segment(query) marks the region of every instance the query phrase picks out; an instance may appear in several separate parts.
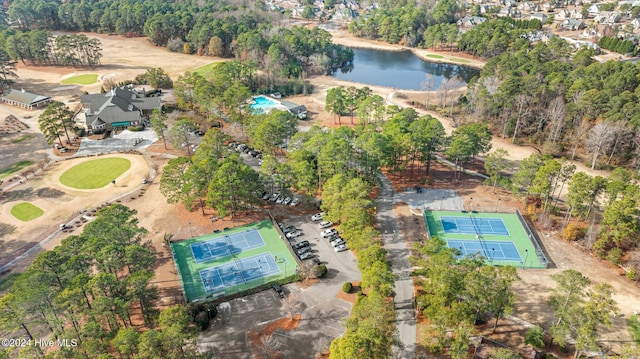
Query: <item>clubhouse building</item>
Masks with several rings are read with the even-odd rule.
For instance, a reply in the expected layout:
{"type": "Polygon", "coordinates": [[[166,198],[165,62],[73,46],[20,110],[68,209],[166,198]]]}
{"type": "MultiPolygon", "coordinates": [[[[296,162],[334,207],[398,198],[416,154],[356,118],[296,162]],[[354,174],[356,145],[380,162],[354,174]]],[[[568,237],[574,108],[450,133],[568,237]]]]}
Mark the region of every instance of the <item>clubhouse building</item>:
{"type": "Polygon", "coordinates": [[[86,110],[85,114],[86,118],[86,126],[88,130],[95,131],[110,131],[116,129],[124,129],[130,126],[139,126],[144,124],[154,109],[160,109],[162,105],[160,98],[153,93],[151,97],[147,97],[145,91],[136,91],[132,87],[124,86],[126,87],[115,88],[108,92],[103,94],[89,94],[81,96],[81,103],[86,110]]]}

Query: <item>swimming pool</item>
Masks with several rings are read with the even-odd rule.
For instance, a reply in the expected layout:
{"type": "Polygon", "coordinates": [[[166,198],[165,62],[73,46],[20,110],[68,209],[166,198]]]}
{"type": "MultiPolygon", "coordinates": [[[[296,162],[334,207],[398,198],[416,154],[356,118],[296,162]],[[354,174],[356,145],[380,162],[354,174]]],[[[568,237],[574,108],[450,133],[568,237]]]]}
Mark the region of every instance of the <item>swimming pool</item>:
{"type": "Polygon", "coordinates": [[[267,97],[263,96],[257,96],[253,98],[254,102],[250,105],[250,109],[251,113],[256,114],[266,113],[276,106],[280,105],[280,103],[267,97]]]}

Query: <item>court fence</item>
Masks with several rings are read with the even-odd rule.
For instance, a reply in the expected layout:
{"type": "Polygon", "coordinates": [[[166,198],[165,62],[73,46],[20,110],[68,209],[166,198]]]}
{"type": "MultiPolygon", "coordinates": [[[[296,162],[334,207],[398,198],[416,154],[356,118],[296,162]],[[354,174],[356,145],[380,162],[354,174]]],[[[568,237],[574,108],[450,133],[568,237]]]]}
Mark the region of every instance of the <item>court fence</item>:
{"type": "Polygon", "coordinates": [[[536,251],[536,255],[545,269],[548,268],[549,262],[544,253],[542,247],[537,238],[524,218],[518,209],[516,209],[516,215],[524,229],[526,230],[528,236],[536,251]]]}
{"type": "Polygon", "coordinates": [[[180,270],[178,262],[176,259],[176,254],[172,246],[171,247],[171,242],[170,240],[168,245],[171,253],[171,254],[176,272],[177,275],[179,279],[182,292],[183,299],[185,303],[188,303],[186,296],[185,285],[180,270]]]}

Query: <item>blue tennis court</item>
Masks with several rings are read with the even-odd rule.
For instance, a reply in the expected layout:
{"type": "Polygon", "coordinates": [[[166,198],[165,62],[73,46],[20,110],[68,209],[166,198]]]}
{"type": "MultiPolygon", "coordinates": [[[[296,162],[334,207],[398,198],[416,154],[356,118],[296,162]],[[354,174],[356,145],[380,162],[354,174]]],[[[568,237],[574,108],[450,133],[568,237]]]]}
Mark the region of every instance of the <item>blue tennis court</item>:
{"type": "Polygon", "coordinates": [[[242,259],[235,260],[226,264],[201,270],[199,273],[206,292],[209,293],[221,290],[242,284],[265,277],[280,271],[271,252],[265,252],[258,255],[242,259]]]}
{"type": "Polygon", "coordinates": [[[244,232],[221,236],[207,241],[191,244],[191,249],[196,263],[199,263],[224,257],[236,254],[249,249],[260,247],[266,245],[258,231],[253,229],[244,232]]]}
{"type": "Polygon", "coordinates": [[[523,260],[513,242],[495,241],[467,240],[457,240],[447,239],[446,242],[449,247],[460,251],[464,257],[478,253],[490,260],[499,260],[520,262],[523,260]]]}
{"type": "Polygon", "coordinates": [[[439,217],[445,233],[450,233],[473,234],[509,236],[509,232],[506,227],[502,219],[498,218],[488,218],[466,217],[443,217],[439,217]]]}

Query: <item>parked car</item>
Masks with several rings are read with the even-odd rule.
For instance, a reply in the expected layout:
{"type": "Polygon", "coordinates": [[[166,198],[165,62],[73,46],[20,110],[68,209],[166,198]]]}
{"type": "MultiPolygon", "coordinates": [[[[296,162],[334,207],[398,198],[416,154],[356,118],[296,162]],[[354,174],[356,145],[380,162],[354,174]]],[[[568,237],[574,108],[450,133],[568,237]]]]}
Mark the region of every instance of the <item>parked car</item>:
{"type": "Polygon", "coordinates": [[[268,193],[266,191],[265,193],[262,197],[263,200],[267,200],[272,196],[268,193]]]}
{"type": "Polygon", "coordinates": [[[332,242],[331,241],[331,245],[334,247],[336,247],[340,245],[346,245],[346,242],[344,240],[340,239],[332,242]]]}
{"type": "Polygon", "coordinates": [[[303,247],[297,250],[296,252],[299,256],[303,254],[303,253],[310,252],[311,250],[311,249],[308,245],[307,247],[303,247]]]}
{"type": "Polygon", "coordinates": [[[319,213],[312,215],[311,218],[312,221],[318,221],[322,220],[323,216],[322,213],[319,213]]]}
{"type": "Polygon", "coordinates": [[[274,286],[273,284],[273,289],[280,298],[284,298],[285,296],[285,294],[281,286],[277,284],[275,284],[274,286]]]}
{"type": "Polygon", "coordinates": [[[315,257],[314,253],[310,252],[307,252],[303,253],[298,257],[302,260],[310,259],[315,257]]]}
{"type": "Polygon", "coordinates": [[[321,236],[324,238],[328,237],[335,234],[338,234],[337,230],[332,228],[331,229],[327,229],[321,232],[321,236]]]}
{"type": "Polygon", "coordinates": [[[297,250],[302,248],[304,247],[308,247],[310,244],[308,240],[304,240],[306,241],[302,241],[293,245],[293,248],[297,250]]]}
{"type": "Polygon", "coordinates": [[[289,226],[287,227],[282,229],[283,233],[287,234],[287,233],[296,231],[298,229],[294,226],[289,226]]]}
{"type": "Polygon", "coordinates": [[[319,227],[322,229],[331,227],[332,225],[333,227],[333,223],[329,221],[323,221],[319,223],[319,227]]]}
{"type": "Polygon", "coordinates": [[[277,193],[273,193],[271,196],[270,200],[271,202],[275,202],[280,195],[278,194],[280,193],[275,192],[277,193]]]}
{"type": "Polygon", "coordinates": [[[303,235],[303,233],[301,231],[297,230],[294,231],[286,233],[286,237],[289,239],[297,238],[298,237],[303,235]]]}
{"type": "Polygon", "coordinates": [[[344,244],[342,244],[337,246],[333,249],[337,252],[340,252],[348,250],[348,247],[344,244]]]}
{"type": "Polygon", "coordinates": [[[284,200],[284,196],[280,195],[276,200],[277,205],[278,204],[282,204],[284,200]]]}
{"type": "Polygon", "coordinates": [[[319,258],[315,256],[312,258],[312,262],[315,264],[320,264],[321,262],[319,258]]]}
{"type": "Polygon", "coordinates": [[[299,204],[300,200],[297,198],[295,198],[291,201],[290,206],[297,206],[295,205],[299,204]]]}
{"type": "Polygon", "coordinates": [[[330,242],[337,239],[341,238],[337,233],[336,234],[328,236],[328,237],[325,238],[330,242]]]}
{"type": "Polygon", "coordinates": [[[286,197],[282,203],[285,205],[287,205],[291,202],[291,198],[290,197],[286,197]]]}

